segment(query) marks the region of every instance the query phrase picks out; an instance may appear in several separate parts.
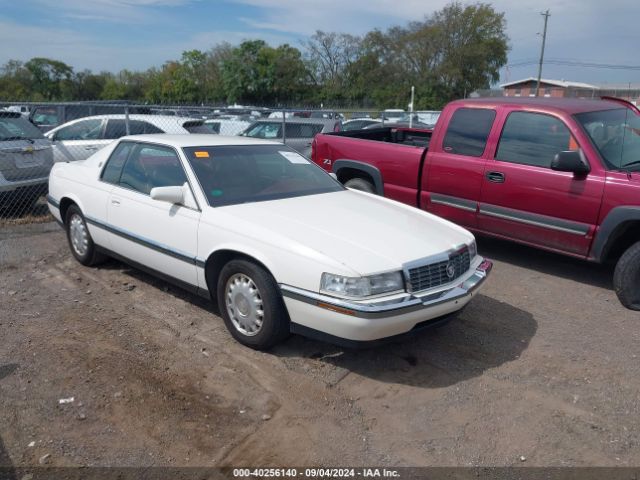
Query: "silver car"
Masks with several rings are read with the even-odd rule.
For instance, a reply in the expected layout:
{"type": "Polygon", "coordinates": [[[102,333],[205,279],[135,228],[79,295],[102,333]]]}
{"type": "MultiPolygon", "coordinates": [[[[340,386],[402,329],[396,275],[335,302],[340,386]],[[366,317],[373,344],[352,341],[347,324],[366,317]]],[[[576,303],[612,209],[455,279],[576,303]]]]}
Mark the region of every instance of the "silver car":
{"type": "Polygon", "coordinates": [[[259,120],[250,125],[242,134],[244,136],[280,141],[285,143],[289,146],[308,158],[311,156],[311,145],[314,138],[318,133],[324,133],[338,131],[342,130],[342,122],[338,119],[307,119],[291,117],[285,119],[284,139],[282,134],[282,130],[283,123],[282,119],[271,119],[259,120]]]}
{"type": "Polygon", "coordinates": [[[44,137],[40,130],[32,124],[18,112],[0,111],[0,207],[18,212],[29,209],[38,198],[47,191],[49,173],[53,165],[53,154],[50,140],[44,137]]]}
{"type": "Polygon", "coordinates": [[[192,118],[163,115],[149,115],[137,114],[128,116],[128,123],[125,114],[111,114],[86,117],[71,121],[47,132],[45,136],[53,142],[54,158],[55,162],[62,162],[84,160],[114,140],[126,135],[133,135],[155,133],[184,134],[193,133],[211,133],[203,127],[204,120],[192,118]]]}

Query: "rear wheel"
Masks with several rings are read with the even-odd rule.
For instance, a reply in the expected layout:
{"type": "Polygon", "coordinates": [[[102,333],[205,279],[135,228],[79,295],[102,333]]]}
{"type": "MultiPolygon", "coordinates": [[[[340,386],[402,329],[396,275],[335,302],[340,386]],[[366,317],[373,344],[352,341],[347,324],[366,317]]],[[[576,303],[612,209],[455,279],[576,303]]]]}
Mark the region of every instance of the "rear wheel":
{"type": "Polygon", "coordinates": [[[71,205],[67,210],[65,218],[65,224],[68,242],[72,255],[82,264],[86,266],[94,266],[104,261],[106,257],[98,252],[89,232],[83,215],[79,208],[75,205],[71,205]]]}
{"type": "Polygon", "coordinates": [[[269,273],[259,266],[252,262],[238,259],[229,261],[221,270],[217,287],[217,298],[220,311],[226,326],[233,337],[241,343],[255,349],[267,349],[278,343],[289,335],[289,319],[285,306],[274,279],[269,273]]]}
{"type": "Polygon", "coordinates": [[[623,306],[632,310],[640,310],[640,242],[637,242],[627,249],[617,262],[614,273],[614,287],[616,294],[623,306]]]}
{"type": "Polygon", "coordinates": [[[353,178],[344,183],[345,187],[370,193],[376,193],[374,185],[369,181],[362,178],[353,178]]]}

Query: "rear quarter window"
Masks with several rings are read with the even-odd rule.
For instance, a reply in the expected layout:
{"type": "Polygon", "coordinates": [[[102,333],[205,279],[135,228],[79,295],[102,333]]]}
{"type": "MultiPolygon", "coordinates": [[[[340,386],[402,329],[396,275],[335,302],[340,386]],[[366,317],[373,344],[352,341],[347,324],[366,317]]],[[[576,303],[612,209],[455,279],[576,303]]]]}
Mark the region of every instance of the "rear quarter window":
{"type": "Polygon", "coordinates": [[[456,154],[476,157],[480,157],[484,152],[489,134],[493,124],[496,114],[495,110],[491,109],[465,108],[460,108],[454,112],[449,123],[443,143],[443,148],[446,152],[456,154]]]}

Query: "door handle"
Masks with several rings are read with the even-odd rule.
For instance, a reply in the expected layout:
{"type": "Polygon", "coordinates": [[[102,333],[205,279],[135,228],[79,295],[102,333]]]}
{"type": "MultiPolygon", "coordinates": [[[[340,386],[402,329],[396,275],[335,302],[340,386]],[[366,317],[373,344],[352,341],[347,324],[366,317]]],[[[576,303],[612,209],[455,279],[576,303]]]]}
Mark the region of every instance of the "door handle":
{"type": "Polygon", "coordinates": [[[94,146],[85,146],[84,149],[87,150],[91,151],[94,150],[98,150],[98,147],[94,146]]]}
{"type": "Polygon", "coordinates": [[[121,203],[119,199],[112,198],[111,201],[112,204],[116,206],[120,206],[121,203]]]}
{"type": "Polygon", "coordinates": [[[505,181],[505,176],[502,172],[498,172],[492,171],[486,173],[486,177],[488,181],[495,183],[504,183],[505,181]]]}

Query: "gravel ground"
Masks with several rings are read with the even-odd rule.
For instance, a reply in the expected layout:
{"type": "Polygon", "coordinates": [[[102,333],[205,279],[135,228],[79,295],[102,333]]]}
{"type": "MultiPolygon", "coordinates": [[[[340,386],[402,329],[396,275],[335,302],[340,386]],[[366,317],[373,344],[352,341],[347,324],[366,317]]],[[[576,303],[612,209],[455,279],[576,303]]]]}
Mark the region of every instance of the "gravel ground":
{"type": "Polygon", "coordinates": [[[611,269],[499,241],[480,239],[480,251],[496,261],[493,273],[481,294],[450,324],[410,340],[368,350],[353,351],[295,336],[268,353],[251,351],[232,341],[215,309],[205,301],[114,261],[96,269],[84,268],[71,258],[62,232],[55,224],[4,226],[0,231],[0,465],[103,466],[264,466],[309,465],[576,466],[640,466],[640,314],[622,309],[611,288],[611,269]]]}

